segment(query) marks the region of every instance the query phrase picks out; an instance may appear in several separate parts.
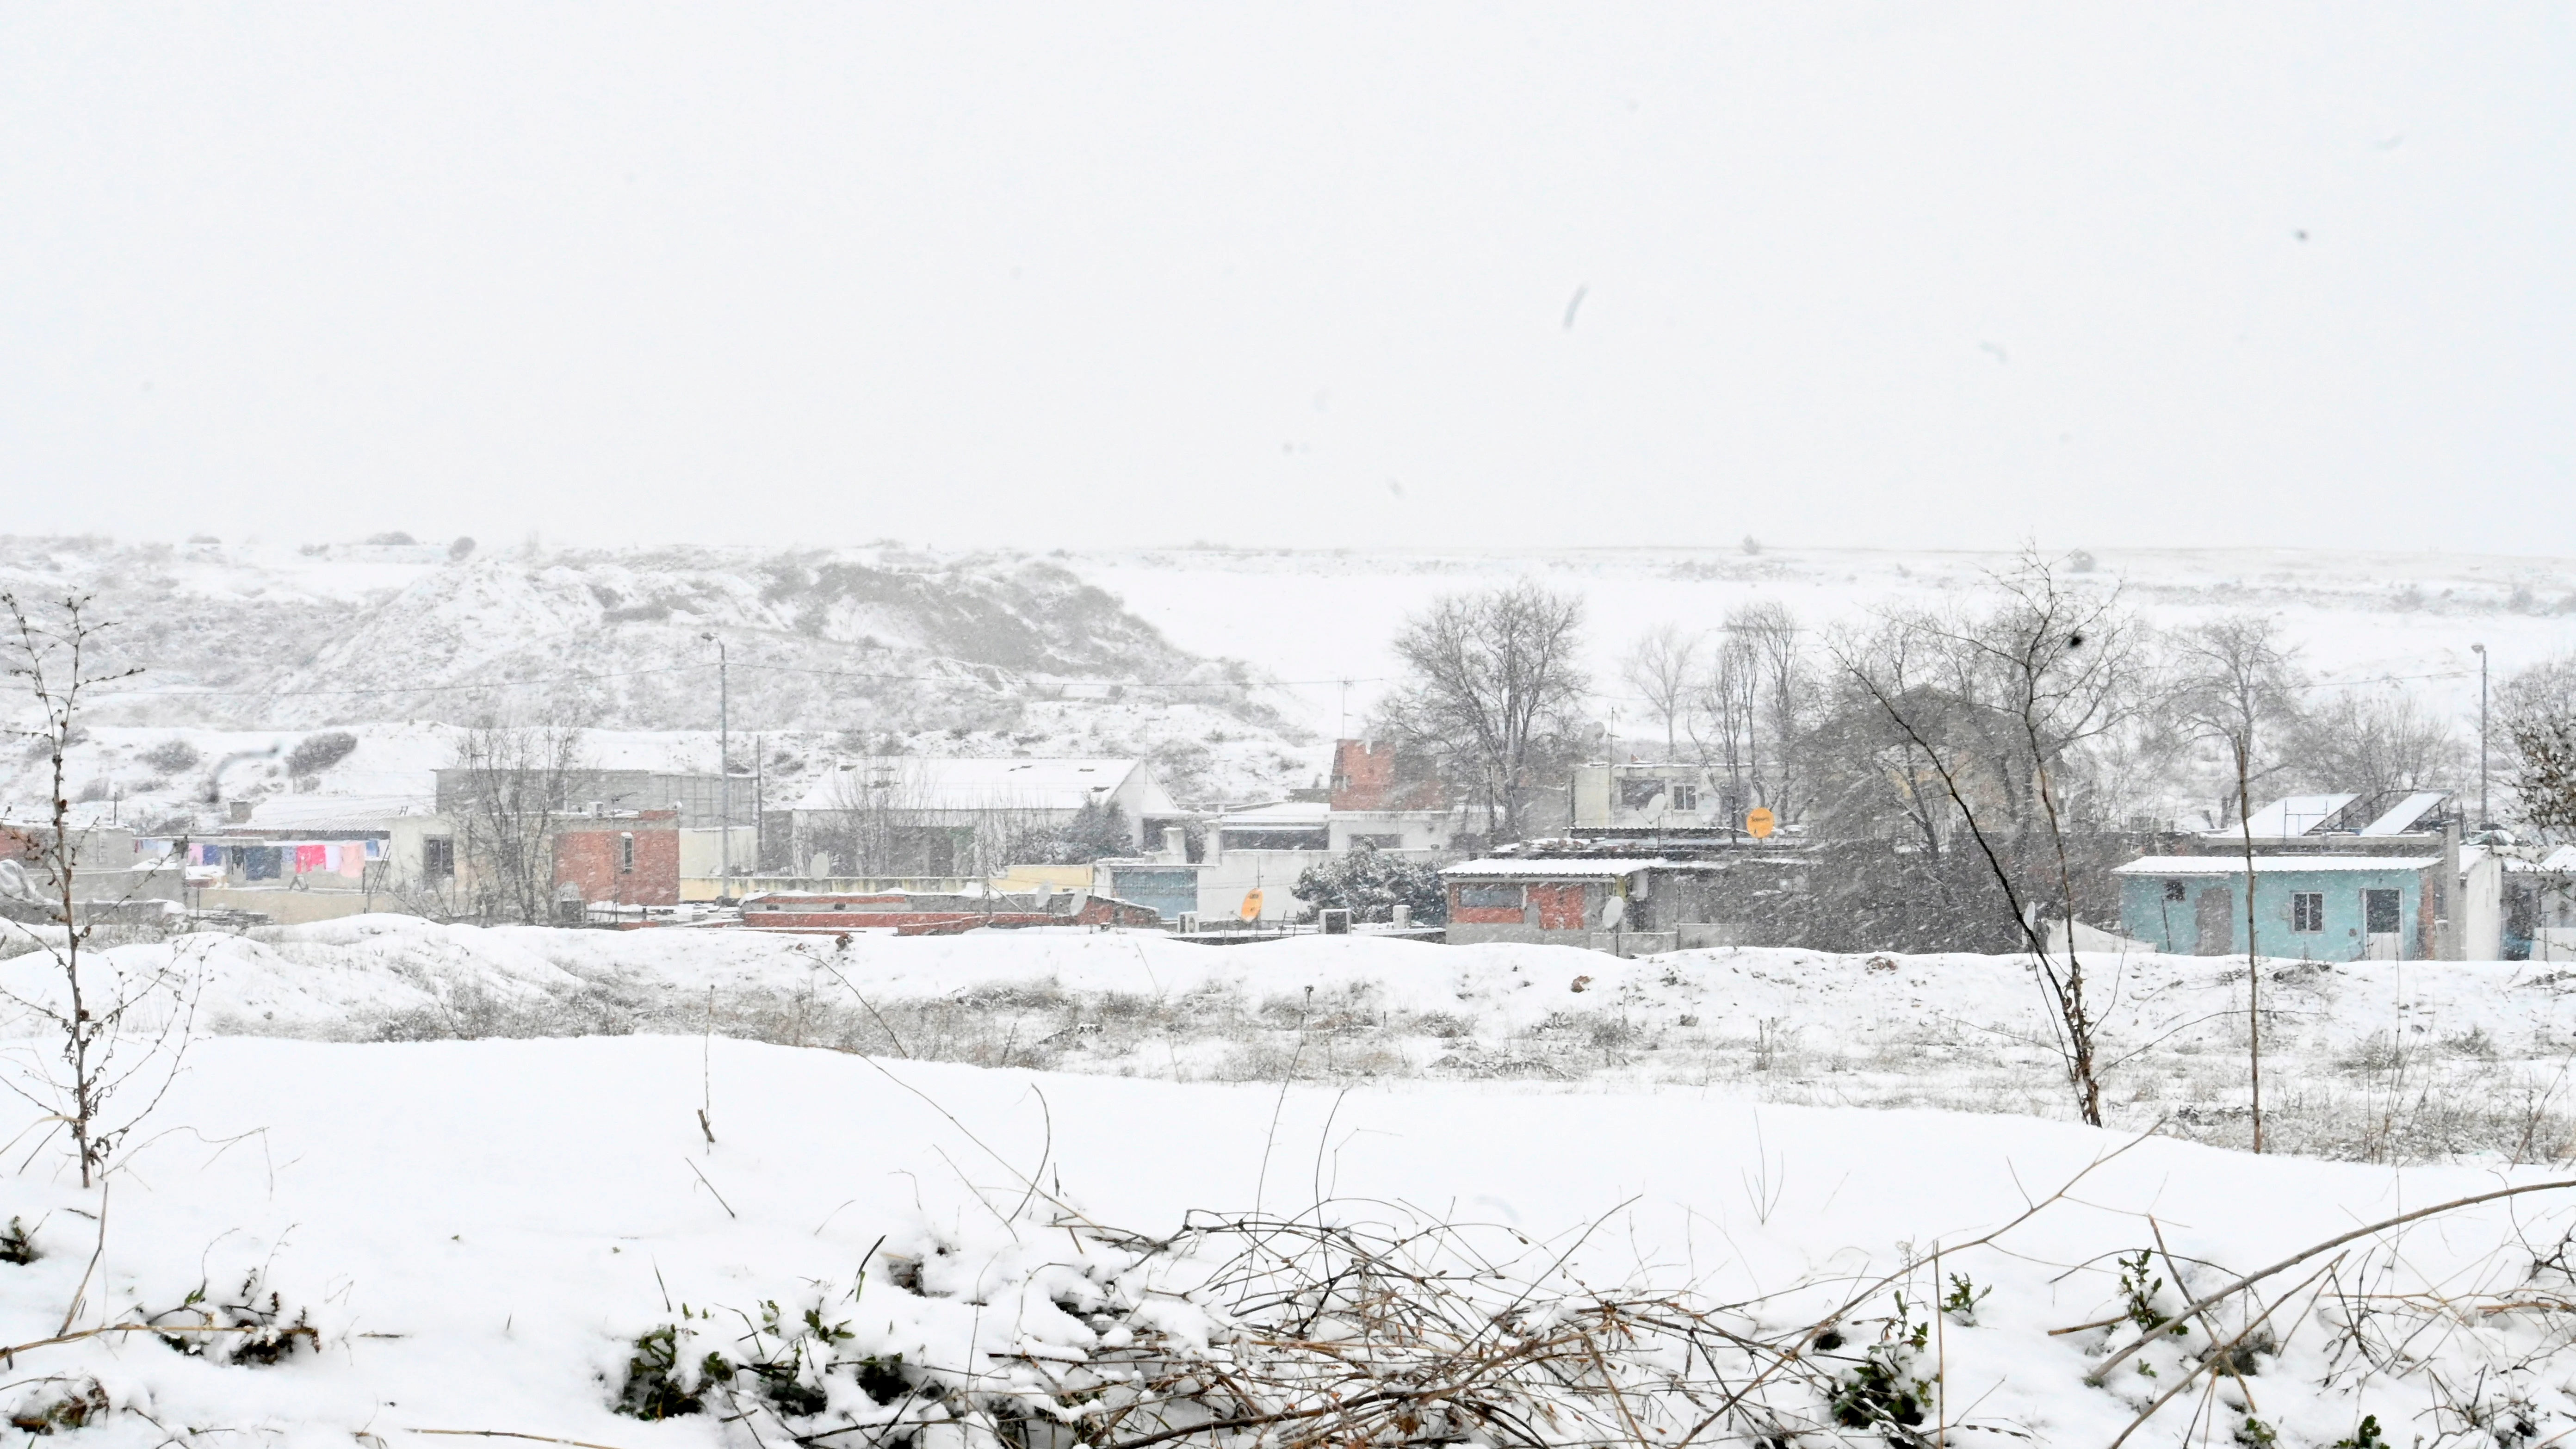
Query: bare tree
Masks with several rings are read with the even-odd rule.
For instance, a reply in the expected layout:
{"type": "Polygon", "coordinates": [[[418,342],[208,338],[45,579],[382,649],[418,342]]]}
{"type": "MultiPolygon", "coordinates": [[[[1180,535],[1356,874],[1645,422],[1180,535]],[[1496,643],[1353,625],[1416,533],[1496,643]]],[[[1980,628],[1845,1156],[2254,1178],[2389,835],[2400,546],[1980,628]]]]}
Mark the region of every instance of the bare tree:
{"type": "Polygon", "coordinates": [[[2304,718],[2298,730],[2299,754],[2304,757],[2306,782],[2320,789],[2358,792],[2367,796],[2402,790],[2450,788],[2465,775],[2474,760],[2457,729],[2427,708],[2412,690],[2335,692],[2304,718]]]}
{"type": "Polygon", "coordinates": [[[1695,750],[1703,767],[1725,770],[1728,780],[1724,809],[1731,821],[1740,821],[1753,796],[1753,781],[1758,767],[1756,710],[1758,677],[1756,657],[1748,643],[1732,633],[1723,634],[1697,685],[1690,723],[1695,750]]]}
{"type": "Polygon", "coordinates": [[[1514,838],[1523,832],[1533,771],[1576,736],[1572,716],[1589,682],[1574,663],[1582,617],[1581,602],[1527,581],[1481,594],[1445,596],[1407,623],[1393,644],[1407,677],[1381,706],[1384,732],[1408,744],[1433,751],[1484,801],[1489,829],[1514,838]]]}
{"type": "Polygon", "coordinates": [[[2576,837],[2576,653],[2518,671],[2498,692],[2498,709],[2507,743],[2507,781],[2516,803],[2517,816],[2526,828],[2547,841],[2576,837]]]}
{"type": "Polygon", "coordinates": [[[855,876],[893,876],[918,873],[905,869],[919,848],[915,837],[926,798],[914,763],[901,757],[876,756],[845,762],[832,778],[827,793],[831,810],[817,819],[799,848],[801,854],[827,854],[833,874],[855,876]]]}
{"type": "Polygon", "coordinates": [[[2280,642],[2274,620],[2263,616],[2240,615],[2207,622],[2181,636],[2176,711],[2190,734],[2221,742],[2227,751],[2235,784],[2234,806],[2243,847],[2247,940],[2249,1055],[2252,1151],[2262,1153],[2260,983],[2255,860],[2250,826],[2251,790],[2256,779],[2286,767],[2286,760],[2266,753],[2274,737],[2299,722],[2298,692],[2302,684],[2295,662],[2295,649],[2280,642]]]}
{"type": "MultiPolygon", "coordinates": [[[[66,788],[66,754],[77,738],[85,691],[141,671],[98,668],[99,637],[111,626],[90,617],[90,596],[71,596],[33,610],[12,593],[0,593],[8,618],[8,676],[24,682],[38,710],[36,728],[15,732],[36,740],[49,764],[47,821],[39,828],[11,832],[37,868],[30,883],[42,889],[49,932],[29,932],[49,956],[60,992],[6,989],[0,997],[44,1023],[59,1060],[51,1063],[37,1047],[22,1069],[0,1080],[71,1134],[82,1187],[90,1187],[107,1170],[116,1147],[160,1098],[157,1089],[138,1111],[113,1117],[111,1103],[139,1074],[158,1068],[164,1091],[186,1044],[195,1001],[191,982],[175,967],[137,972],[93,964],[88,955],[100,903],[82,901],[77,883],[89,832],[75,826],[66,788]]],[[[10,861],[13,876],[29,878],[22,865],[10,861]]]]}
{"type": "Polygon", "coordinates": [[[1769,772],[1760,775],[1761,802],[1784,821],[1795,818],[1805,805],[1804,748],[1812,711],[1810,674],[1804,654],[1802,630],[1791,611],[1774,600],[1732,610],[1726,622],[1730,641],[1742,641],[1758,683],[1757,734],[1769,734],[1769,772]]]}
{"type": "Polygon", "coordinates": [[[1664,722],[1667,759],[1676,753],[1679,725],[1691,707],[1700,641],[1670,622],[1653,627],[1638,637],[1622,664],[1622,677],[1664,722]]]}
{"type": "Polygon", "coordinates": [[[2075,941],[2075,889],[2067,843],[2083,747],[2117,728],[2134,708],[2140,668],[2135,628],[2118,608],[2116,590],[2089,593],[2061,585],[2053,565],[2033,552],[1993,580],[2003,599],[1993,613],[1969,617],[1914,614],[1890,615],[1875,638],[1844,636],[1832,646],[1836,664],[1855,688],[1872,701],[1928,767],[1987,865],[2039,972],[2078,1111],[2090,1126],[2103,1122],[2097,1067],[2099,1024],[2075,941]],[[2067,928],[2062,962],[2043,928],[2038,891],[2053,893],[2067,928]],[[2024,855],[2033,844],[2048,858],[2044,881],[2027,891],[2007,857],[2024,855]]]}
{"type": "Polygon", "coordinates": [[[489,717],[468,729],[459,744],[457,764],[464,774],[459,833],[468,896],[480,917],[535,923],[550,914],[553,894],[553,842],[558,824],[573,811],[573,794],[588,774],[582,729],[558,719],[509,724],[489,717]]]}

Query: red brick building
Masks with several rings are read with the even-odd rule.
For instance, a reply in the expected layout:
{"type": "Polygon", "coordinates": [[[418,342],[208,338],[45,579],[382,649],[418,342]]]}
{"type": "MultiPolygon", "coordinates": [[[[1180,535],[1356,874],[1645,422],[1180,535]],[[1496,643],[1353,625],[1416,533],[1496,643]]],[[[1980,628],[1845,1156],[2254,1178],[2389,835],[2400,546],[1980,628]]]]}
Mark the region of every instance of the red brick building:
{"type": "Polygon", "coordinates": [[[680,859],[678,811],[664,810],[568,819],[559,825],[553,841],[553,878],[559,894],[567,884],[579,890],[584,903],[670,906],[679,904],[680,859]]]}

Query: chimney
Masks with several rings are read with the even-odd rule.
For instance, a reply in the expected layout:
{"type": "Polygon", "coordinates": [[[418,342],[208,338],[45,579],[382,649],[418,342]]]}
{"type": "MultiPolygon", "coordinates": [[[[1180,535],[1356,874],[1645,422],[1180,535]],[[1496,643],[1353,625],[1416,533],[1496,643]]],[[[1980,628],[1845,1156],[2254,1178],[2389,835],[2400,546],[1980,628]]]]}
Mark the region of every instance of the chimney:
{"type": "Polygon", "coordinates": [[[250,821],[255,803],[248,800],[235,800],[228,803],[227,823],[236,824],[245,824],[250,821]]]}

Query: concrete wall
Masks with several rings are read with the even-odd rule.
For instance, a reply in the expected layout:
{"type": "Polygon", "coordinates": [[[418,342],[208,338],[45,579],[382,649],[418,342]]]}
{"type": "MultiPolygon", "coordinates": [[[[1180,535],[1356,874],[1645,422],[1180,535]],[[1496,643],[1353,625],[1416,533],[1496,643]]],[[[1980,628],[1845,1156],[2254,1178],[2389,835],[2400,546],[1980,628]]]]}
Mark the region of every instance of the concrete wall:
{"type": "Polygon", "coordinates": [[[1353,849],[1355,838],[1367,835],[1382,850],[1429,856],[1450,852],[1462,826],[1456,811],[1344,811],[1336,809],[1327,820],[1330,849],[1338,854],[1353,849]]]}
{"type": "Polygon", "coordinates": [[[1725,771],[1687,763],[1593,764],[1578,767],[1574,774],[1573,823],[1578,828],[1639,830],[1658,829],[1723,829],[1739,824],[1729,806],[1730,781],[1725,771]]]}
{"type": "Polygon", "coordinates": [[[1291,894],[1296,880],[1307,866],[1329,860],[1330,852],[1287,850],[1220,850],[1199,871],[1198,912],[1207,919],[1237,918],[1247,892],[1258,887],[1264,896],[1259,919],[1269,921],[1291,920],[1303,912],[1305,905],[1291,894]]]}

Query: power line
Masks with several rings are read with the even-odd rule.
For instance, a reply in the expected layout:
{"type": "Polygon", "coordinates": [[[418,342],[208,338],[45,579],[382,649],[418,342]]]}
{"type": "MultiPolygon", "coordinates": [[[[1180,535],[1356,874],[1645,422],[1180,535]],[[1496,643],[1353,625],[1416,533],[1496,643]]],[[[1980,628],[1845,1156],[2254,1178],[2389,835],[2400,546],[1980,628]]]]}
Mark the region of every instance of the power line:
{"type": "MultiPolygon", "coordinates": [[[[569,683],[715,671],[714,663],[624,671],[562,674],[545,678],[359,688],[221,690],[184,687],[92,691],[92,697],[235,698],[359,697],[549,687],[569,683]]],[[[1154,689],[1252,689],[1351,683],[1384,682],[1384,677],[1336,679],[1156,683],[1129,679],[1047,679],[1049,685],[1119,687],[1154,689]]],[[[889,682],[958,683],[974,678],[968,674],[913,674],[825,669],[747,662],[742,668],[812,676],[889,682]]],[[[967,665],[969,670],[998,670],[1001,666],[967,665]]]]}

